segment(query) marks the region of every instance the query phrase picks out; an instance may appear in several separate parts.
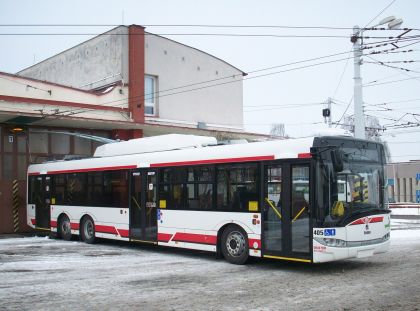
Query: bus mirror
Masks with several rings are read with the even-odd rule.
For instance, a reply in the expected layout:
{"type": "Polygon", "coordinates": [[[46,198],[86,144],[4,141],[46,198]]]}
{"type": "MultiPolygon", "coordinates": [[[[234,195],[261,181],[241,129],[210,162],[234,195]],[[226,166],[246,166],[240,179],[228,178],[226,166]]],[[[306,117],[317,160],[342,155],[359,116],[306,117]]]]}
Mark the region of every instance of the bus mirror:
{"type": "Polygon", "coordinates": [[[332,163],[333,165],[334,171],[339,172],[343,171],[343,164],[342,155],[340,151],[336,149],[330,152],[331,156],[332,163]]]}

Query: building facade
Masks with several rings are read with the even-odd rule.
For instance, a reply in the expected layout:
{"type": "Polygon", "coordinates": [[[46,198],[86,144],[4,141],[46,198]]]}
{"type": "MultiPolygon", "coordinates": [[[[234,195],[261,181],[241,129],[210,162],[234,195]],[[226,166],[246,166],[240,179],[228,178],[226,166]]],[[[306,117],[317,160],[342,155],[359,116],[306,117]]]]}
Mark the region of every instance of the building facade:
{"type": "Polygon", "coordinates": [[[420,203],[420,159],[415,161],[396,163],[391,163],[387,165],[388,187],[388,196],[391,203],[398,203],[402,202],[407,203],[420,203]]]}
{"type": "Polygon", "coordinates": [[[26,169],[29,164],[72,157],[90,156],[101,142],[85,139],[80,134],[123,140],[172,133],[214,136],[219,139],[242,139],[257,140],[266,139],[264,135],[245,133],[243,129],[243,77],[245,73],[224,61],[197,49],[147,32],[142,26],[132,25],[118,27],[60,53],[15,74],[0,73],[0,234],[28,230],[25,224],[26,180],[26,169]]]}

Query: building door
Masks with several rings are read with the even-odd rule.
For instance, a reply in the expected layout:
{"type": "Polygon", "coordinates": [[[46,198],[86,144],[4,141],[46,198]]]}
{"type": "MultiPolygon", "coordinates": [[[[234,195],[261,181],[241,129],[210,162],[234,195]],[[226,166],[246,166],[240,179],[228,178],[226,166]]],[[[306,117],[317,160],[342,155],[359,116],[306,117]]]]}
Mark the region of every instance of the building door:
{"type": "Polygon", "coordinates": [[[131,171],[130,190],[130,239],[135,241],[156,242],[157,240],[157,170],[142,169],[140,170],[131,171]]]}
{"type": "Polygon", "coordinates": [[[295,163],[277,161],[264,166],[264,202],[262,214],[263,224],[262,240],[263,256],[272,258],[287,259],[306,262],[310,262],[311,254],[310,231],[310,190],[309,175],[310,167],[308,162],[299,160],[295,163]]]}
{"type": "Polygon", "coordinates": [[[51,193],[51,178],[48,176],[36,176],[34,184],[34,192],[35,196],[34,200],[35,206],[35,225],[36,229],[43,230],[50,230],[50,215],[51,193]]]}

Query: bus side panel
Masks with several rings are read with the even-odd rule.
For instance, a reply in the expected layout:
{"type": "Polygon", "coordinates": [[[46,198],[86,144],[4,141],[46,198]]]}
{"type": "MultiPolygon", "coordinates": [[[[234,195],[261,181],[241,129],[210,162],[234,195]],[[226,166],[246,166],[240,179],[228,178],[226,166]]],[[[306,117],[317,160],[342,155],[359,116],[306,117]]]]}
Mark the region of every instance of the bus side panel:
{"type": "Polygon", "coordinates": [[[95,237],[123,240],[128,240],[129,234],[129,208],[98,207],[71,206],[53,205],[51,207],[51,231],[57,232],[58,220],[59,216],[64,213],[69,217],[71,224],[72,234],[79,235],[80,223],[83,216],[88,215],[92,218],[95,224],[95,237]]]}
{"type": "Polygon", "coordinates": [[[216,250],[218,232],[225,224],[233,223],[241,227],[248,235],[250,256],[261,257],[261,226],[260,222],[261,216],[259,213],[242,213],[226,212],[204,211],[176,210],[159,209],[158,214],[158,244],[160,245],[210,251],[215,252],[216,250]]]}

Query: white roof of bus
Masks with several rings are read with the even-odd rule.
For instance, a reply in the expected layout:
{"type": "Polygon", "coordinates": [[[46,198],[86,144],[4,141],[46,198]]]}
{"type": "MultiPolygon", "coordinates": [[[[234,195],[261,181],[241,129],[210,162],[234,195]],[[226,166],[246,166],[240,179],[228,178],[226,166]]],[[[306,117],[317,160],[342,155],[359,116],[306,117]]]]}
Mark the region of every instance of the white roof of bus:
{"type": "Polygon", "coordinates": [[[240,162],[276,159],[296,158],[304,154],[308,155],[313,144],[314,137],[308,137],[308,138],[277,140],[244,144],[224,145],[213,146],[166,151],[143,153],[108,157],[92,158],[78,160],[50,162],[48,163],[30,165],[28,169],[28,174],[41,174],[77,171],[104,170],[107,168],[114,169],[117,167],[125,168],[148,167],[186,165],[191,165],[232,162],[240,162]]]}

